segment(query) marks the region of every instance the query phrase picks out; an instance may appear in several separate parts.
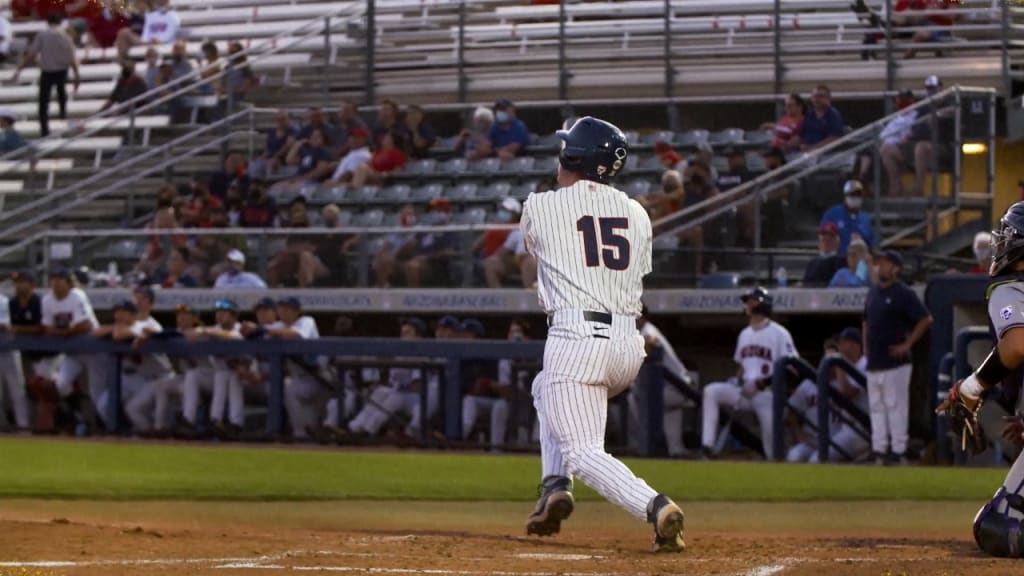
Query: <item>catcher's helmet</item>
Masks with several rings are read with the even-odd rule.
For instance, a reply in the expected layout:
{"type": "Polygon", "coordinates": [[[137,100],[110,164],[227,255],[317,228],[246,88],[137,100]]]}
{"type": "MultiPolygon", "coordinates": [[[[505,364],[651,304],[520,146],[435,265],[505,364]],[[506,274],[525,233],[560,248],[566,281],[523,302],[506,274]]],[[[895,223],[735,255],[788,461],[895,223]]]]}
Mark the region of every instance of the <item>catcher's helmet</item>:
{"type": "Polygon", "coordinates": [[[568,130],[560,130],[555,133],[564,142],[559,157],[562,167],[580,175],[586,179],[602,183],[607,183],[618,174],[625,165],[628,154],[628,144],[625,136],[619,128],[607,122],[588,116],[580,119],[568,130]]]}
{"type": "Polygon", "coordinates": [[[1017,202],[1009,207],[1001,219],[997,228],[992,233],[992,247],[993,251],[992,260],[989,271],[992,277],[1003,274],[1011,266],[1024,256],[1024,202],[1017,202]]]}
{"type": "Polygon", "coordinates": [[[753,308],[753,312],[767,316],[772,313],[773,298],[767,290],[758,285],[745,294],[741,296],[741,300],[745,303],[750,300],[755,300],[758,304],[753,308]]]}

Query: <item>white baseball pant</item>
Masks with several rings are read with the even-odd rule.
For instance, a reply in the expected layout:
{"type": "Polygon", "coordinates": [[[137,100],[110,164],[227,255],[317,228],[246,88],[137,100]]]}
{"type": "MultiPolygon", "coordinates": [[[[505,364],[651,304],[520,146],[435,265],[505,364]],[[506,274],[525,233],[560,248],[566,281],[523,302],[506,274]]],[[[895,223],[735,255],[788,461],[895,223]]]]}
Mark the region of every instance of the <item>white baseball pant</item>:
{"type": "Polygon", "coordinates": [[[223,422],[226,404],[228,411],[228,421],[232,424],[240,427],[244,425],[244,391],[241,383],[233,371],[229,369],[215,369],[207,367],[199,367],[188,370],[185,375],[183,386],[183,415],[186,421],[193,425],[196,425],[200,395],[201,390],[212,391],[212,397],[210,407],[210,421],[215,422],[223,422]]]}
{"type": "Polygon", "coordinates": [[[57,390],[62,399],[70,396],[74,391],[74,383],[84,370],[87,374],[88,392],[99,417],[107,429],[111,429],[111,424],[108,420],[108,414],[101,402],[107,389],[109,368],[114,365],[113,356],[105,354],[97,355],[80,354],[82,355],[60,355],[42,360],[35,364],[35,373],[39,376],[54,381],[57,390]]]}
{"type": "MultiPolygon", "coordinates": [[[[25,379],[22,364],[21,352],[13,351],[0,353],[0,379],[4,388],[3,391],[9,399],[15,418],[16,427],[25,431],[31,427],[31,418],[27,396],[25,379]]],[[[4,409],[0,404],[0,410],[4,409]]]]}
{"type": "MultiPolygon", "coordinates": [[[[846,458],[835,449],[836,445],[854,461],[858,459],[869,451],[871,446],[867,439],[865,438],[847,424],[843,423],[833,432],[832,439],[832,446],[829,452],[829,460],[832,462],[837,462],[846,458]]],[[[815,454],[812,461],[817,462],[817,454],[815,454]]]]}
{"type": "Polygon", "coordinates": [[[468,395],[463,398],[462,407],[462,425],[463,439],[468,439],[472,432],[480,413],[490,413],[490,447],[501,447],[505,442],[510,408],[508,400],[499,398],[468,395]]]}
{"type": "Polygon", "coordinates": [[[348,426],[350,431],[357,433],[378,434],[381,428],[386,424],[393,414],[405,414],[410,416],[410,423],[405,431],[409,433],[414,423],[419,423],[419,393],[405,393],[386,386],[379,386],[372,392],[369,400],[348,426]]]}
{"type": "Polygon", "coordinates": [[[310,376],[297,376],[285,378],[284,393],[285,407],[291,424],[293,437],[298,438],[304,438],[308,436],[306,429],[317,421],[318,399],[325,397],[326,391],[316,379],[310,376]]]}
{"type": "Polygon", "coordinates": [[[909,399],[909,387],[912,374],[912,364],[906,364],[889,370],[879,371],[869,371],[867,377],[867,386],[872,432],[872,450],[882,455],[888,453],[890,446],[894,454],[901,455],[906,451],[908,435],[909,399]]]}
{"type": "Polygon", "coordinates": [[[709,448],[714,447],[718,434],[719,416],[721,409],[754,412],[758,419],[764,453],[767,460],[772,460],[773,424],[773,397],[770,389],[758,391],[751,397],[745,396],[740,385],[732,381],[709,384],[703,389],[702,412],[702,445],[709,448]]]}
{"type": "Polygon", "coordinates": [[[646,510],[649,503],[657,494],[647,483],[635,476],[629,468],[606,452],[604,446],[608,400],[628,388],[635,379],[645,357],[644,341],[637,331],[634,317],[613,316],[611,325],[585,320],[580,310],[557,311],[549,328],[544,354],[543,370],[537,375],[533,385],[534,403],[538,414],[542,457],[542,477],[574,475],[611,502],[621,507],[637,518],[646,521],[646,510]]]}
{"type": "Polygon", "coordinates": [[[789,451],[787,452],[786,461],[792,463],[797,463],[817,461],[817,446],[803,442],[799,442],[790,447],[789,451]]]}

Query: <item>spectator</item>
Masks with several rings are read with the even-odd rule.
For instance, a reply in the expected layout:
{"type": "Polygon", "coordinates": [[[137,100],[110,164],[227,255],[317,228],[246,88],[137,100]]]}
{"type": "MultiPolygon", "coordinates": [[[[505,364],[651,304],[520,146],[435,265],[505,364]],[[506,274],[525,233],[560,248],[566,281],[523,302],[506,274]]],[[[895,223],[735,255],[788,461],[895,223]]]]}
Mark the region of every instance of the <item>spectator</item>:
{"type": "Polygon", "coordinates": [[[152,221],[147,224],[146,228],[154,231],[148,238],[146,249],[136,268],[137,272],[147,276],[154,274],[163,264],[171,249],[177,247],[187,249],[187,237],[181,234],[170,234],[162,232],[181,228],[176,211],[173,207],[163,207],[156,210],[152,221]]]}
{"type": "Polygon", "coordinates": [[[806,286],[827,286],[838,271],[846,265],[846,259],[838,253],[840,243],[838,225],[833,221],[823,221],[819,227],[818,240],[818,246],[819,254],[807,263],[802,282],[806,286]]]}
{"type": "Polygon", "coordinates": [[[267,288],[266,283],[258,275],[244,270],[245,262],[245,257],[243,253],[235,248],[227,253],[226,258],[227,270],[217,277],[214,288],[267,288]]]}
{"type": "Polygon", "coordinates": [[[13,32],[10,21],[7,19],[6,14],[0,13],[0,65],[5,64],[9,59],[11,51],[11,43],[13,36],[13,32]]]}
{"type": "Polygon", "coordinates": [[[267,132],[264,152],[250,162],[249,172],[256,177],[263,178],[270,177],[277,173],[285,163],[288,154],[296,140],[297,132],[292,125],[288,112],[282,109],[275,114],[273,128],[267,132]]]}
{"type": "Polygon", "coordinates": [[[822,84],[817,86],[812,97],[812,105],[809,113],[804,116],[800,136],[801,151],[809,151],[820,148],[843,136],[845,132],[845,127],[841,114],[831,105],[831,93],[828,87],[822,84]]]}
{"type": "Polygon", "coordinates": [[[219,57],[219,51],[216,44],[207,40],[201,45],[202,63],[200,78],[203,81],[199,84],[198,93],[205,95],[223,95],[223,77],[219,76],[223,69],[223,63],[219,57]]]}
{"type": "Polygon", "coordinates": [[[982,231],[977,233],[974,238],[972,245],[973,254],[976,262],[967,272],[969,274],[988,274],[990,269],[993,252],[991,233],[982,231]]]}
{"type": "Polygon", "coordinates": [[[716,183],[716,188],[721,192],[725,192],[737,186],[753,179],[752,173],[747,169],[745,155],[741,149],[734,147],[728,147],[723,151],[723,155],[727,158],[728,166],[727,170],[723,173],[719,173],[716,183]]]}
{"type": "MultiPolygon", "coordinates": [[[[323,265],[326,271],[324,275],[316,279],[316,285],[323,287],[340,287],[348,284],[348,260],[360,238],[358,234],[344,233],[334,233],[318,236],[315,241],[315,255],[323,265]]],[[[336,204],[327,204],[321,211],[321,221],[324,228],[332,229],[341,228],[341,210],[336,204]]]]}
{"type": "Polygon", "coordinates": [[[405,120],[405,125],[410,136],[410,147],[409,145],[410,156],[414,158],[425,158],[429,156],[429,152],[436,140],[436,134],[430,123],[426,121],[423,109],[417,105],[410,105],[406,111],[405,120]]]}
{"type": "Polygon", "coordinates": [[[156,5],[154,9],[146,10],[141,35],[129,28],[124,29],[118,36],[116,43],[119,57],[123,59],[128,57],[131,46],[142,44],[170,44],[178,38],[180,26],[180,18],[174,9],[169,6],[169,0],[156,0],[156,5]]]}
{"type": "Polygon", "coordinates": [[[489,288],[502,288],[504,278],[518,273],[522,287],[529,289],[536,283],[537,269],[536,260],[527,252],[521,231],[518,226],[522,210],[521,204],[515,198],[507,198],[502,201],[498,214],[500,222],[504,224],[513,224],[517,226],[506,238],[503,244],[489,257],[484,260],[483,265],[486,283],[489,288]]]}
{"type": "Polygon", "coordinates": [[[88,20],[88,28],[91,46],[103,48],[110,48],[115,46],[121,30],[129,28],[130,20],[123,7],[114,5],[103,7],[88,20]]]}
{"type": "Polygon", "coordinates": [[[659,141],[654,144],[654,151],[657,156],[662,167],[666,170],[681,170],[685,169],[686,161],[672,147],[669,142],[659,141]]]}
{"type": "Polygon", "coordinates": [[[120,75],[108,99],[100,109],[102,111],[106,110],[117,104],[125,103],[145,94],[148,90],[145,80],[136,74],[134,61],[128,60],[122,62],[120,75]]]}
{"type": "Polygon", "coordinates": [[[488,108],[481,107],[474,110],[471,127],[465,128],[459,133],[455,146],[456,155],[462,156],[471,161],[476,161],[489,155],[491,148],[489,137],[490,131],[494,123],[494,112],[488,108]]]}
{"type": "MultiPolygon", "coordinates": [[[[320,383],[316,375],[318,368],[316,363],[305,357],[293,357],[288,360],[286,367],[288,375],[285,382],[284,396],[286,410],[292,427],[293,437],[299,439],[307,437],[307,429],[313,426],[319,419],[316,407],[326,402],[328,389],[320,383]]],[[[320,335],[315,320],[311,317],[302,313],[301,303],[295,296],[278,300],[277,307],[279,322],[267,330],[267,335],[272,338],[312,340],[319,339],[320,335]]]]}
{"type": "Polygon", "coordinates": [[[26,142],[20,133],[15,128],[15,124],[16,120],[13,112],[9,109],[0,110],[0,154],[5,154],[22,148],[26,146],[26,142]]]}
{"type": "Polygon", "coordinates": [[[850,180],[845,183],[843,188],[844,202],[833,206],[826,211],[821,221],[822,226],[829,221],[835,223],[838,229],[840,241],[839,254],[845,256],[847,248],[853,238],[858,236],[867,244],[869,248],[875,245],[875,237],[870,217],[861,210],[863,202],[863,187],[858,180],[850,180]]]}
{"type": "Polygon", "coordinates": [[[182,219],[185,227],[209,228],[214,226],[214,215],[216,210],[223,210],[224,206],[223,201],[212,194],[207,183],[196,177],[191,181],[192,197],[182,212],[182,219]]]}
{"type": "MultiPolygon", "coordinates": [[[[703,163],[705,168],[708,172],[708,182],[712,183],[717,182],[718,177],[718,173],[713,161],[714,155],[712,146],[707,141],[699,141],[696,146],[696,152],[694,157],[694,161],[698,161],[703,163]]],[[[686,172],[684,169],[684,182],[685,180],[686,172]]],[[[687,167],[690,167],[688,162],[687,167]]]]}
{"type": "Polygon", "coordinates": [[[329,122],[325,113],[319,107],[311,107],[308,112],[306,122],[299,131],[297,138],[300,140],[308,140],[312,139],[313,132],[320,131],[325,140],[325,146],[328,152],[328,159],[332,161],[336,159],[338,150],[332,147],[345,144],[337,140],[339,132],[338,128],[329,122]]]}
{"type": "Polygon", "coordinates": [[[766,171],[770,172],[782,167],[787,163],[785,152],[779,147],[772,147],[762,153],[765,163],[766,171]]]}
{"type": "Polygon", "coordinates": [[[366,122],[359,114],[357,104],[350,100],[343,100],[340,104],[338,115],[339,144],[344,146],[340,151],[342,156],[350,151],[348,144],[354,131],[360,129],[368,135],[370,134],[370,130],[366,122]]]}
{"type": "Polygon", "coordinates": [[[872,444],[876,464],[883,465],[891,447],[892,457],[902,464],[907,464],[906,453],[908,432],[909,388],[912,373],[911,352],[912,346],[926,336],[932,323],[932,318],[914,290],[899,281],[899,274],[902,268],[902,258],[898,251],[889,250],[877,255],[878,281],[869,291],[865,304],[863,327],[867,353],[868,397],[870,405],[872,444]]]}
{"type": "Polygon", "coordinates": [[[228,68],[223,80],[223,93],[228,99],[232,107],[247,100],[250,91],[257,87],[259,82],[248,63],[244,48],[240,42],[233,41],[228,44],[228,68]]]}
{"type": "Polygon", "coordinates": [[[276,226],[277,214],[277,206],[275,201],[267,192],[266,182],[258,180],[250,183],[248,196],[243,207],[239,220],[239,225],[248,228],[269,228],[276,226]]]}
{"type": "Polygon", "coordinates": [[[49,135],[49,115],[51,92],[56,87],[59,109],[59,117],[65,120],[67,116],[67,100],[66,87],[69,69],[74,73],[73,94],[77,95],[80,82],[79,68],[73,42],[61,26],[62,18],[59,13],[52,13],[47,17],[48,28],[37,34],[25,53],[23,58],[12,78],[12,82],[17,83],[24,67],[37,60],[40,69],[39,92],[38,96],[40,131],[41,136],[45,137],[49,135]]]}
{"type": "Polygon", "coordinates": [[[287,180],[281,181],[272,186],[269,192],[273,195],[300,192],[305,188],[317,185],[331,174],[332,166],[331,155],[329,149],[330,143],[322,129],[315,129],[310,132],[309,139],[301,138],[293,144],[286,158],[288,165],[298,167],[297,175],[287,180]]]}
{"type": "MultiPolygon", "coordinates": [[[[218,435],[228,437],[237,437],[244,426],[244,388],[234,369],[240,359],[232,358],[208,357],[201,366],[186,373],[183,388],[183,416],[186,429],[195,430],[197,422],[200,390],[212,390],[209,418],[211,426],[218,435]],[[228,411],[225,425],[225,407],[228,411]]],[[[222,298],[214,303],[215,325],[211,327],[199,327],[186,333],[186,338],[191,342],[207,340],[223,340],[234,341],[243,339],[238,319],[239,309],[237,303],[222,298]]]]}
{"type": "Polygon", "coordinates": [[[494,155],[503,160],[511,159],[525,152],[530,142],[530,133],[524,122],[516,117],[516,110],[512,102],[506,99],[501,99],[496,102],[494,107],[495,117],[495,124],[491,127],[488,137],[490,145],[490,155],[494,155]]]}
{"type": "MultiPolygon", "coordinates": [[[[904,110],[915,102],[912,91],[907,90],[900,92],[896,99],[897,110],[903,111],[885,125],[879,137],[881,145],[879,155],[889,177],[889,190],[891,195],[903,195],[903,188],[901,179],[903,159],[915,157],[914,144],[912,139],[913,125],[917,115],[917,110],[904,110]]],[[[859,178],[865,182],[872,180],[873,154],[868,152],[859,155],[859,178]]],[[[923,183],[923,170],[918,170],[921,172],[920,179],[923,183]]]]}
{"type": "Polygon", "coordinates": [[[389,135],[393,137],[395,133],[399,133],[404,137],[402,142],[409,142],[409,135],[406,125],[400,121],[398,105],[393,101],[388,99],[380,100],[378,107],[378,116],[373,128],[373,150],[383,149],[385,137],[389,135]]]}
{"type": "MultiPolygon", "coordinates": [[[[375,286],[381,288],[389,287],[396,262],[405,262],[414,255],[416,246],[416,234],[411,232],[390,233],[381,243],[377,252],[374,257],[372,265],[375,278],[375,286]]],[[[416,222],[415,208],[407,203],[399,211],[399,223],[401,227],[412,228],[416,222]]]]}
{"type": "Polygon", "coordinates": [[[801,136],[807,105],[805,101],[799,94],[791,93],[786,97],[783,116],[775,123],[766,123],[761,126],[761,130],[774,130],[774,136],[771,147],[780,149],[785,153],[799,152],[801,145],[801,136]]]}
{"type": "Polygon", "coordinates": [[[351,181],[353,186],[358,187],[371,183],[376,185],[394,173],[400,171],[407,163],[408,157],[404,151],[406,145],[405,136],[402,132],[398,131],[384,136],[381,146],[373,155],[369,162],[358,165],[351,181]]]}
{"type": "MultiPolygon", "coordinates": [[[[915,25],[929,25],[935,27],[914,32],[910,41],[916,44],[923,43],[939,43],[947,41],[952,37],[951,29],[957,16],[950,14],[932,13],[923,18],[919,18],[915,25]]],[[[956,5],[960,4],[961,0],[900,0],[899,4],[909,4],[911,9],[933,11],[945,11],[956,5]]],[[[910,60],[916,56],[917,48],[909,48],[903,57],[910,60]]],[[[936,56],[942,56],[942,50],[935,50],[936,56]]]]}
{"type": "Polygon", "coordinates": [[[871,285],[870,271],[872,264],[870,253],[867,246],[862,239],[857,238],[852,240],[847,250],[846,259],[847,266],[836,271],[829,283],[829,287],[863,287],[871,285]]]}
{"type": "Polygon", "coordinates": [[[158,271],[155,277],[156,282],[163,288],[193,288],[198,286],[197,280],[187,271],[190,264],[190,252],[188,248],[183,246],[174,246],[170,251],[164,265],[163,269],[158,271]]]}
{"type": "MultiPolygon", "coordinates": [[[[283,286],[304,288],[312,286],[318,278],[326,276],[329,272],[315,254],[316,242],[308,236],[297,235],[288,237],[285,249],[277,253],[268,265],[267,276],[268,282],[275,287],[283,286]]],[[[287,226],[291,228],[309,228],[309,219],[307,204],[304,197],[298,196],[290,203],[287,226]]]]}
{"type": "Polygon", "coordinates": [[[650,193],[636,198],[639,203],[646,208],[652,221],[671,214],[679,209],[685,196],[683,180],[683,176],[677,170],[666,170],[661,176],[661,190],[650,193]]]}
{"type": "MultiPolygon", "coordinates": [[[[194,67],[187,57],[187,44],[180,40],[174,43],[170,59],[165,61],[161,67],[161,74],[158,82],[159,86],[170,86],[164,90],[166,94],[176,93],[186,87],[187,81],[178,82],[181,78],[189,77],[194,71],[194,67]]],[[[167,105],[173,122],[182,123],[190,120],[189,116],[190,112],[186,105],[185,95],[181,95],[170,100],[167,105]]]]}
{"type": "MultiPolygon", "coordinates": [[[[5,409],[3,399],[7,397],[14,415],[16,428],[20,431],[27,432],[31,430],[31,421],[21,354],[18,350],[0,352],[0,421],[6,422],[5,409]]],[[[13,332],[11,311],[13,302],[5,295],[0,294],[0,332],[9,333],[13,332]]]]}
{"type": "Polygon", "coordinates": [[[347,147],[348,151],[338,163],[330,179],[326,182],[324,186],[335,186],[350,183],[360,167],[371,162],[373,158],[369,146],[369,134],[365,128],[357,127],[350,132],[347,147]]]}
{"type": "Polygon", "coordinates": [[[243,153],[237,150],[231,150],[223,157],[222,168],[211,175],[209,179],[209,191],[218,198],[225,199],[230,188],[235,188],[243,196],[247,196],[251,182],[250,178],[247,173],[245,159],[243,153]]]}
{"type": "MultiPolygon", "coordinates": [[[[948,151],[948,146],[944,143],[953,139],[951,111],[945,99],[936,99],[917,110],[915,120],[910,129],[910,135],[902,146],[886,148],[882,158],[889,179],[890,195],[903,196],[902,172],[912,165],[915,173],[913,195],[923,195],[925,174],[937,169],[936,160],[938,155],[948,151]],[[938,141],[938,150],[933,144],[933,133],[938,141]]],[[[927,96],[932,97],[941,90],[942,82],[935,76],[929,76],[925,81],[927,96]]]]}
{"type": "MultiPolygon", "coordinates": [[[[457,238],[454,233],[443,231],[431,231],[420,234],[417,240],[413,255],[405,264],[404,269],[407,286],[412,287],[419,287],[425,273],[430,272],[446,271],[446,263],[455,254],[457,238]]],[[[451,216],[449,200],[443,198],[436,198],[431,201],[427,224],[431,226],[445,226],[449,223],[451,216]]]]}
{"type": "Polygon", "coordinates": [[[85,45],[87,33],[89,29],[89,23],[102,13],[103,9],[102,5],[96,0],[67,0],[64,5],[64,14],[66,18],[66,28],[69,34],[76,46],[81,47],[85,45]]]}
{"type": "Polygon", "coordinates": [[[147,90],[153,90],[161,84],[160,80],[161,64],[158,51],[151,47],[146,50],[145,59],[147,65],[144,78],[147,86],[147,90]]]}

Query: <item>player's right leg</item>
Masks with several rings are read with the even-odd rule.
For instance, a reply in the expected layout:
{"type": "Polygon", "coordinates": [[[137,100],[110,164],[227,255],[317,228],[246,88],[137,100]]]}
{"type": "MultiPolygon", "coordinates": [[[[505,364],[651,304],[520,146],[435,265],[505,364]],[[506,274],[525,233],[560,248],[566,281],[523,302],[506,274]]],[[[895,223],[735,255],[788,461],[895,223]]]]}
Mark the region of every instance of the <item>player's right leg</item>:
{"type": "Polygon", "coordinates": [[[730,382],[721,382],[708,385],[702,390],[702,450],[712,455],[718,434],[720,410],[724,408],[735,409],[741,398],[741,390],[738,386],[730,382]]]}
{"type": "Polygon", "coordinates": [[[889,421],[884,399],[887,371],[868,371],[867,386],[872,439],[872,449],[875,454],[876,460],[884,458],[888,451],[889,421]]]}
{"type": "Polygon", "coordinates": [[[564,464],[561,448],[547,421],[546,409],[540,391],[545,385],[544,371],[540,371],[535,378],[532,389],[537,416],[542,460],[542,481],[538,488],[538,501],[527,521],[527,535],[548,536],[559,532],[561,523],[569,517],[574,509],[574,500],[572,492],[572,480],[564,464]]]}
{"type": "Polygon", "coordinates": [[[982,508],[975,517],[973,529],[975,540],[981,550],[992,556],[1001,557],[1020,558],[1024,557],[1024,456],[1017,458],[1002,486],[991,501],[982,508]]]}

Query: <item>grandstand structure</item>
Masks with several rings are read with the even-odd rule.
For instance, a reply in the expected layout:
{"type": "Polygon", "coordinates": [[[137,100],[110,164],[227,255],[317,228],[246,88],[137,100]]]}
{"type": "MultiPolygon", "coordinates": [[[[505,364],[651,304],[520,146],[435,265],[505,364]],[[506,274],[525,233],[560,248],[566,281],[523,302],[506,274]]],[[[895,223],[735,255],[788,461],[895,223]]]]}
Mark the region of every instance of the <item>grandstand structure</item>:
{"type": "MultiPolygon", "coordinates": [[[[876,198],[871,207],[886,244],[949,257],[982,222],[991,198],[996,102],[1012,102],[1019,71],[1021,10],[997,1],[966,5],[941,44],[911,44],[884,19],[881,26],[851,11],[847,1],[784,1],[729,0],[711,4],[693,1],[564,2],[559,6],[533,6],[517,1],[392,0],[373,2],[215,0],[208,2],[174,1],[193,56],[203,41],[241,40],[262,87],[249,103],[231,106],[217,122],[173,124],[158,105],[185,94],[197,111],[212,105],[209,99],[191,96],[199,82],[198,72],[137,101],[98,114],[118,68],[112,50],[81,49],[83,86],[69,105],[70,121],[54,123],[56,135],[37,141],[29,152],[0,157],[0,266],[46,265],[52,253],[43,247],[48,230],[83,230],[71,253],[75,264],[99,265],[113,257],[127,263],[139,256],[143,242],[88,239],[88,230],[137,227],[148,219],[154,191],[170,177],[210,173],[228,147],[258,151],[258,132],[269,125],[271,111],[283,106],[297,114],[310,105],[333,107],[344,97],[367,103],[369,113],[379,96],[425,105],[433,115],[459,114],[501,96],[516,99],[524,110],[556,110],[565,116],[597,105],[665,106],[667,126],[627,126],[636,151],[625,180],[628,193],[641,196],[654,188],[660,170],[652,144],[665,139],[687,153],[702,139],[717,148],[744,146],[751,171],[765,170],[758,151],[771,137],[756,126],[703,125],[685,112],[690,102],[779,102],[780,95],[827,82],[841,98],[879,98],[920,82],[939,68],[946,85],[982,86],[983,90],[949,92],[954,97],[983,95],[991,122],[968,136],[964,123],[957,125],[963,138],[990,143],[987,175],[967,191],[958,156],[945,174],[934,173],[927,198],[900,199],[876,198]],[[907,49],[920,49],[922,57],[901,59],[907,49]]],[[[422,205],[440,195],[457,203],[456,225],[481,227],[489,224],[495,200],[510,195],[524,198],[555,166],[556,139],[540,129],[527,156],[503,164],[492,158],[470,165],[452,156],[451,139],[442,139],[430,158],[411,163],[403,173],[378,188],[309,191],[313,204],[333,202],[345,207],[345,224],[371,238],[397,222],[396,207],[409,201],[422,205]]],[[[800,182],[805,201],[792,203],[809,209],[791,229],[798,232],[768,252],[768,261],[730,258],[726,242],[719,269],[757,269],[763,278],[782,263],[797,269],[813,243],[814,212],[838,199],[838,185],[858,152],[870,153],[883,120],[854,132],[831,149],[759,182],[800,182]]],[[[691,215],[732,211],[770,192],[749,185],[708,206],[693,207],[658,225],[662,269],[676,269],[687,255],[675,245],[676,222],[691,215]]],[[[0,87],[0,102],[10,102],[26,137],[39,130],[31,97],[35,72],[26,70],[19,85],[0,87]]],[[[24,40],[41,27],[41,22],[15,23],[15,35],[24,40]]],[[[451,280],[464,286],[475,283],[465,262],[451,280]]],[[[360,247],[363,266],[373,244],[360,247]]],[[[130,55],[141,59],[146,47],[135,47],[130,55]]],[[[867,3],[882,13],[886,2],[867,3]]]]}

